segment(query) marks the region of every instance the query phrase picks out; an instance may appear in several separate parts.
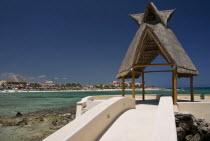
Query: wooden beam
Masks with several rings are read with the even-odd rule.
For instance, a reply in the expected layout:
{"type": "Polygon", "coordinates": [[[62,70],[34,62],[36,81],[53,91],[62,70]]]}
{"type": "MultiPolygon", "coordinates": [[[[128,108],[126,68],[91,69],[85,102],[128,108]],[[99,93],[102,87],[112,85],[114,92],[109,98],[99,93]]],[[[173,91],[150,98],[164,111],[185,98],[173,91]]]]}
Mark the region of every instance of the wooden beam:
{"type": "Polygon", "coordinates": [[[147,73],[158,72],[173,72],[173,70],[161,70],[159,71],[146,71],[143,73],[147,73]]]}
{"type": "Polygon", "coordinates": [[[132,97],[135,98],[135,73],[133,69],[132,72],[132,97]]]}
{"type": "Polygon", "coordinates": [[[134,65],[133,69],[134,68],[139,68],[143,67],[156,66],[174,66],[171,64],[146,64],[144,65],[134,65]]]}
{"type": "Polygon", "coordinates": [[[149,53],[160,52],[159,48],[157,51],[157,49],[155,50],[144,50],[144,53],[149,53]]]}
{"type": "Polygon", "coordinates": [[[124,76],[122,79],[122,95],[124,98],[125,94],[125,87],[124,80],[124,76]]]}
{"type": "Polygon", "coordinates": [[[172,97],[174,102],[174,69],[172,72],[172,80],[171,78],[172,82],[172,97]]]}
{"type": "Polygon", "coordinates": [[[145,98],[145,85],[144,76],[144,72],[142,72],[142,99],[144,102],[145,98]]]}
{"type": "Polygon", "coordinates": [[[174,68],[173,73],[173,101],[174,105],[177,105],[177,72],[176,68],[174,68]]]}
{"type": "Polygon", "coordinates": [[[172,59],[170,58],[166,55],[165,56],[166,52],[166,51],[163,50],[163,48],[162,43],[161,45],[157,38],[158,37],[154,36],[155,35],[150,32],[152,31],[147,30],[146,34],[148,31],[148,33],[154,40],[158,47],[161,51],[160,55],[161,53],[163,57],[163,59],[164,57],[167,62],[171,62],[172,59]]]}
{"type": "Polygon", "coordinates": [[[194,94],[193,81],[193,76],[191,76],[190,79],[190,84],[191,98],[191,102],[195,101],[194,100],[194,94]]]}

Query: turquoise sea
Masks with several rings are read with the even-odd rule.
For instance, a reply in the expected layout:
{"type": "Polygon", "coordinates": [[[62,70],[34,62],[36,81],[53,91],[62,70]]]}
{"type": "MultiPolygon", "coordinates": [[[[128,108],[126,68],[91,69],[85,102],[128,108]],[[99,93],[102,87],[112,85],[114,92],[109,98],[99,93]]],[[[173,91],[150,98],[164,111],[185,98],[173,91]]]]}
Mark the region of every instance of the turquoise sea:
{"type": "MultiPolygon", "coordinates": [[[[17,112],[21,112],[22,114],[26,114],[30,113],[31,114],[52,113],[66,113],[74,111],[75,113],[76,102],[80,101],[83,97],[97,95],[120,95],[121,91],[94,91],[89,92],[87,91],[85,92],[47,92],[25,93],[0,93],[0,117],[8,117],[15,116],[17,112]]],[[[195,94],[210,94],[210,88],[195,88],[194,91],[195,94]]],[[[170,89],[165,89],[167,90],[155,91],[146,91],[146,94],[170,94],[172,93],[170,89]]],[[[177,94],[190,94],[190,93],[189,89],[179,89],[177,94]]],[[[126,91],[126,94],[131,94],[131,91],[126,91]]],[[[136,94],[141,94],[141,91],[137,91],[136,94]]]]}

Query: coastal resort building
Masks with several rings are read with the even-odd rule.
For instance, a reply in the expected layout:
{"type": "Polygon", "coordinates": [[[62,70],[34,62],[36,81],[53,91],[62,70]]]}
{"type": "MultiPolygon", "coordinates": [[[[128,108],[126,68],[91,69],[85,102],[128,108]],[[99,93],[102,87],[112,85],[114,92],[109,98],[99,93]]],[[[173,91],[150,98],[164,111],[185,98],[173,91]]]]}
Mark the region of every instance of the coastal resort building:
{"type": "MultiPolygon", "coordinates": [[[[122,81],[113,81],[113,83],[112,84],[116,87],[122,87],[122,81]]],[[[124,87],[130,88],[131,86],[132,88],[132,81],[124,81],[124,87]]],[[[135,82],[135,86],[140,87],[142,87],[142,83],[139,83],[135,82]]]]}
{"type": "Polygon", "coordinates": [[[194,101],[193,84],[193,76],[197,76],[198,72],[192,61],[186,53],[181,44],[180,44],[172,30],[168,26],[168,22],[175,10],[176,9],[159,11],[151,1],[146,7],[146,9],[144,13],[130,15],[137,23],[140,27],[136,33],[132,42],[131,43],[123,60],[116,78],[122,79],[122,96],[124,96],[124,83],[126,78],[132,78],[132,97],[135,98],[135,79],[141,76],[142,78],[142,99],[145,100],[145,90],[144,83],[145,85],[144,75],[145,73],[160,72],[172,72],[172,89],[173,93],[172,95],[174,104],[177,104],[177,78],[190,78],[191,97],[191,101],[194,101]],[[158,71],[144,71],[147,67],[151,67],[153,66],[170,66],[171,68],[170,70],[158,71]],[[162,56],[167,63],[165,64],[151,64],[158,55],[162,56]]]}
{"type": "Polygon", "coordinates": [[[45,81],[42,85],[41,83],[41,87],[45,89],[47,89],[55,85],[53,81],[45,81]]]}
{"type": "Polygon", "coordinates": [[[43,83],[43,85],[50,86],[54,86],[55,85],[53,81],[47,81],[43,83]]]}
{"type": "Polygon", "coordinates": [[[120,81],[113,81],[113,85],[116,87],[121,87],[122,86],[122,82],[120,81]]]}
{"type": "Polygon", "coordinates": [[[6,81],[6,87],[10,89],[13,88],[18,88],[19,89],[26,88],[27,82],[23,77],[16,75],[11,75],[11,77],[10,75],[6,81]]]}

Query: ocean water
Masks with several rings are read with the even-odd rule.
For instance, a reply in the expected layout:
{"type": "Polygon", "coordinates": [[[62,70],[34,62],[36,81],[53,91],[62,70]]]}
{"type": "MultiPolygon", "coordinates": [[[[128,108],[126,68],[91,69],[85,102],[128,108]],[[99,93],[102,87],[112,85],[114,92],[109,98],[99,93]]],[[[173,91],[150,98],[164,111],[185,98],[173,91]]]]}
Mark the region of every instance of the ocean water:
{"type": "MultiPolygon", "coordinates": [[[[76,102],[80,101],[83,97],[97,95],[120,95],[122,91],[105,91],[89,92],[85,91],[87,92],[43,92],[37,93],[39,92],[33,93],[0,93],[0,117],[10,117],[15,116],[17,112],[21,112],[23,114],[28,114],[53,113],[65,113],[75,111],[76,103],[76,102]]],[[[173,92],[169,89],[165,89],[167,90],[155,91],[146,91],[146,95],[153,94],[170,94],[173,92]]],[[[194,94],[210,94],[210,88],[198,88],[194,89],[194,94]]],[[[190,94],[190,93],[189,89],[179,89],[177,94],[190,94]]],[[[141,94],[141,91],[137,91],[135,95],[141,94]]],[[[126,91],[126,94],[131,94],[131,91],[126,91]]]]}

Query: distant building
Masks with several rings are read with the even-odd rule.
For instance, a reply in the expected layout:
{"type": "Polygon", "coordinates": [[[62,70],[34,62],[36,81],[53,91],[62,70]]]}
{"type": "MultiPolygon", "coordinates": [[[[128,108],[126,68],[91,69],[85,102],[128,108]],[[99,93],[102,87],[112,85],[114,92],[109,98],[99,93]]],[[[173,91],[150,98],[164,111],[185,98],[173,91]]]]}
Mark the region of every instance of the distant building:
{"type": "Polygon", "coordinates": [[[6,81],[6,84],[7,88],[25,88],[27,83],[27,82],[25,79],[24,80],[22,76],[14,75],[11,76],[10,75],[6,81]]]}
{"type": "Polygon", "coordinates": [[[120,81],[113,81],[113,85],[116,87],[121,87],[122,86],[122,82],[120,81]]]}
{"type": "Polygon", "coordinates": [[[83,89],[88,90],[89,89],[93,89],[95,87],[92,85],[85,85],[84,84],[83,89]]]}
{"type": "Polygon", "coordinates": [[[47,87],[54,86],[55,85],[53,81],[47,81],[43,83],[42,86],[43,87],[47,87]]]}
{"type": "MultiPolygon", "coordinates": [[[[122,82],[120,81],[113,81],[113,85],[116,87],[121,87],[122,86],[122,82]]],[[[125,86],[127,87],[131,87],[132,86],[132,82],[130,81],[125,81],[125,86]]],[[[142,85],[142,83],[135,83],[135,86],[141,87],[142,85]]]]}

